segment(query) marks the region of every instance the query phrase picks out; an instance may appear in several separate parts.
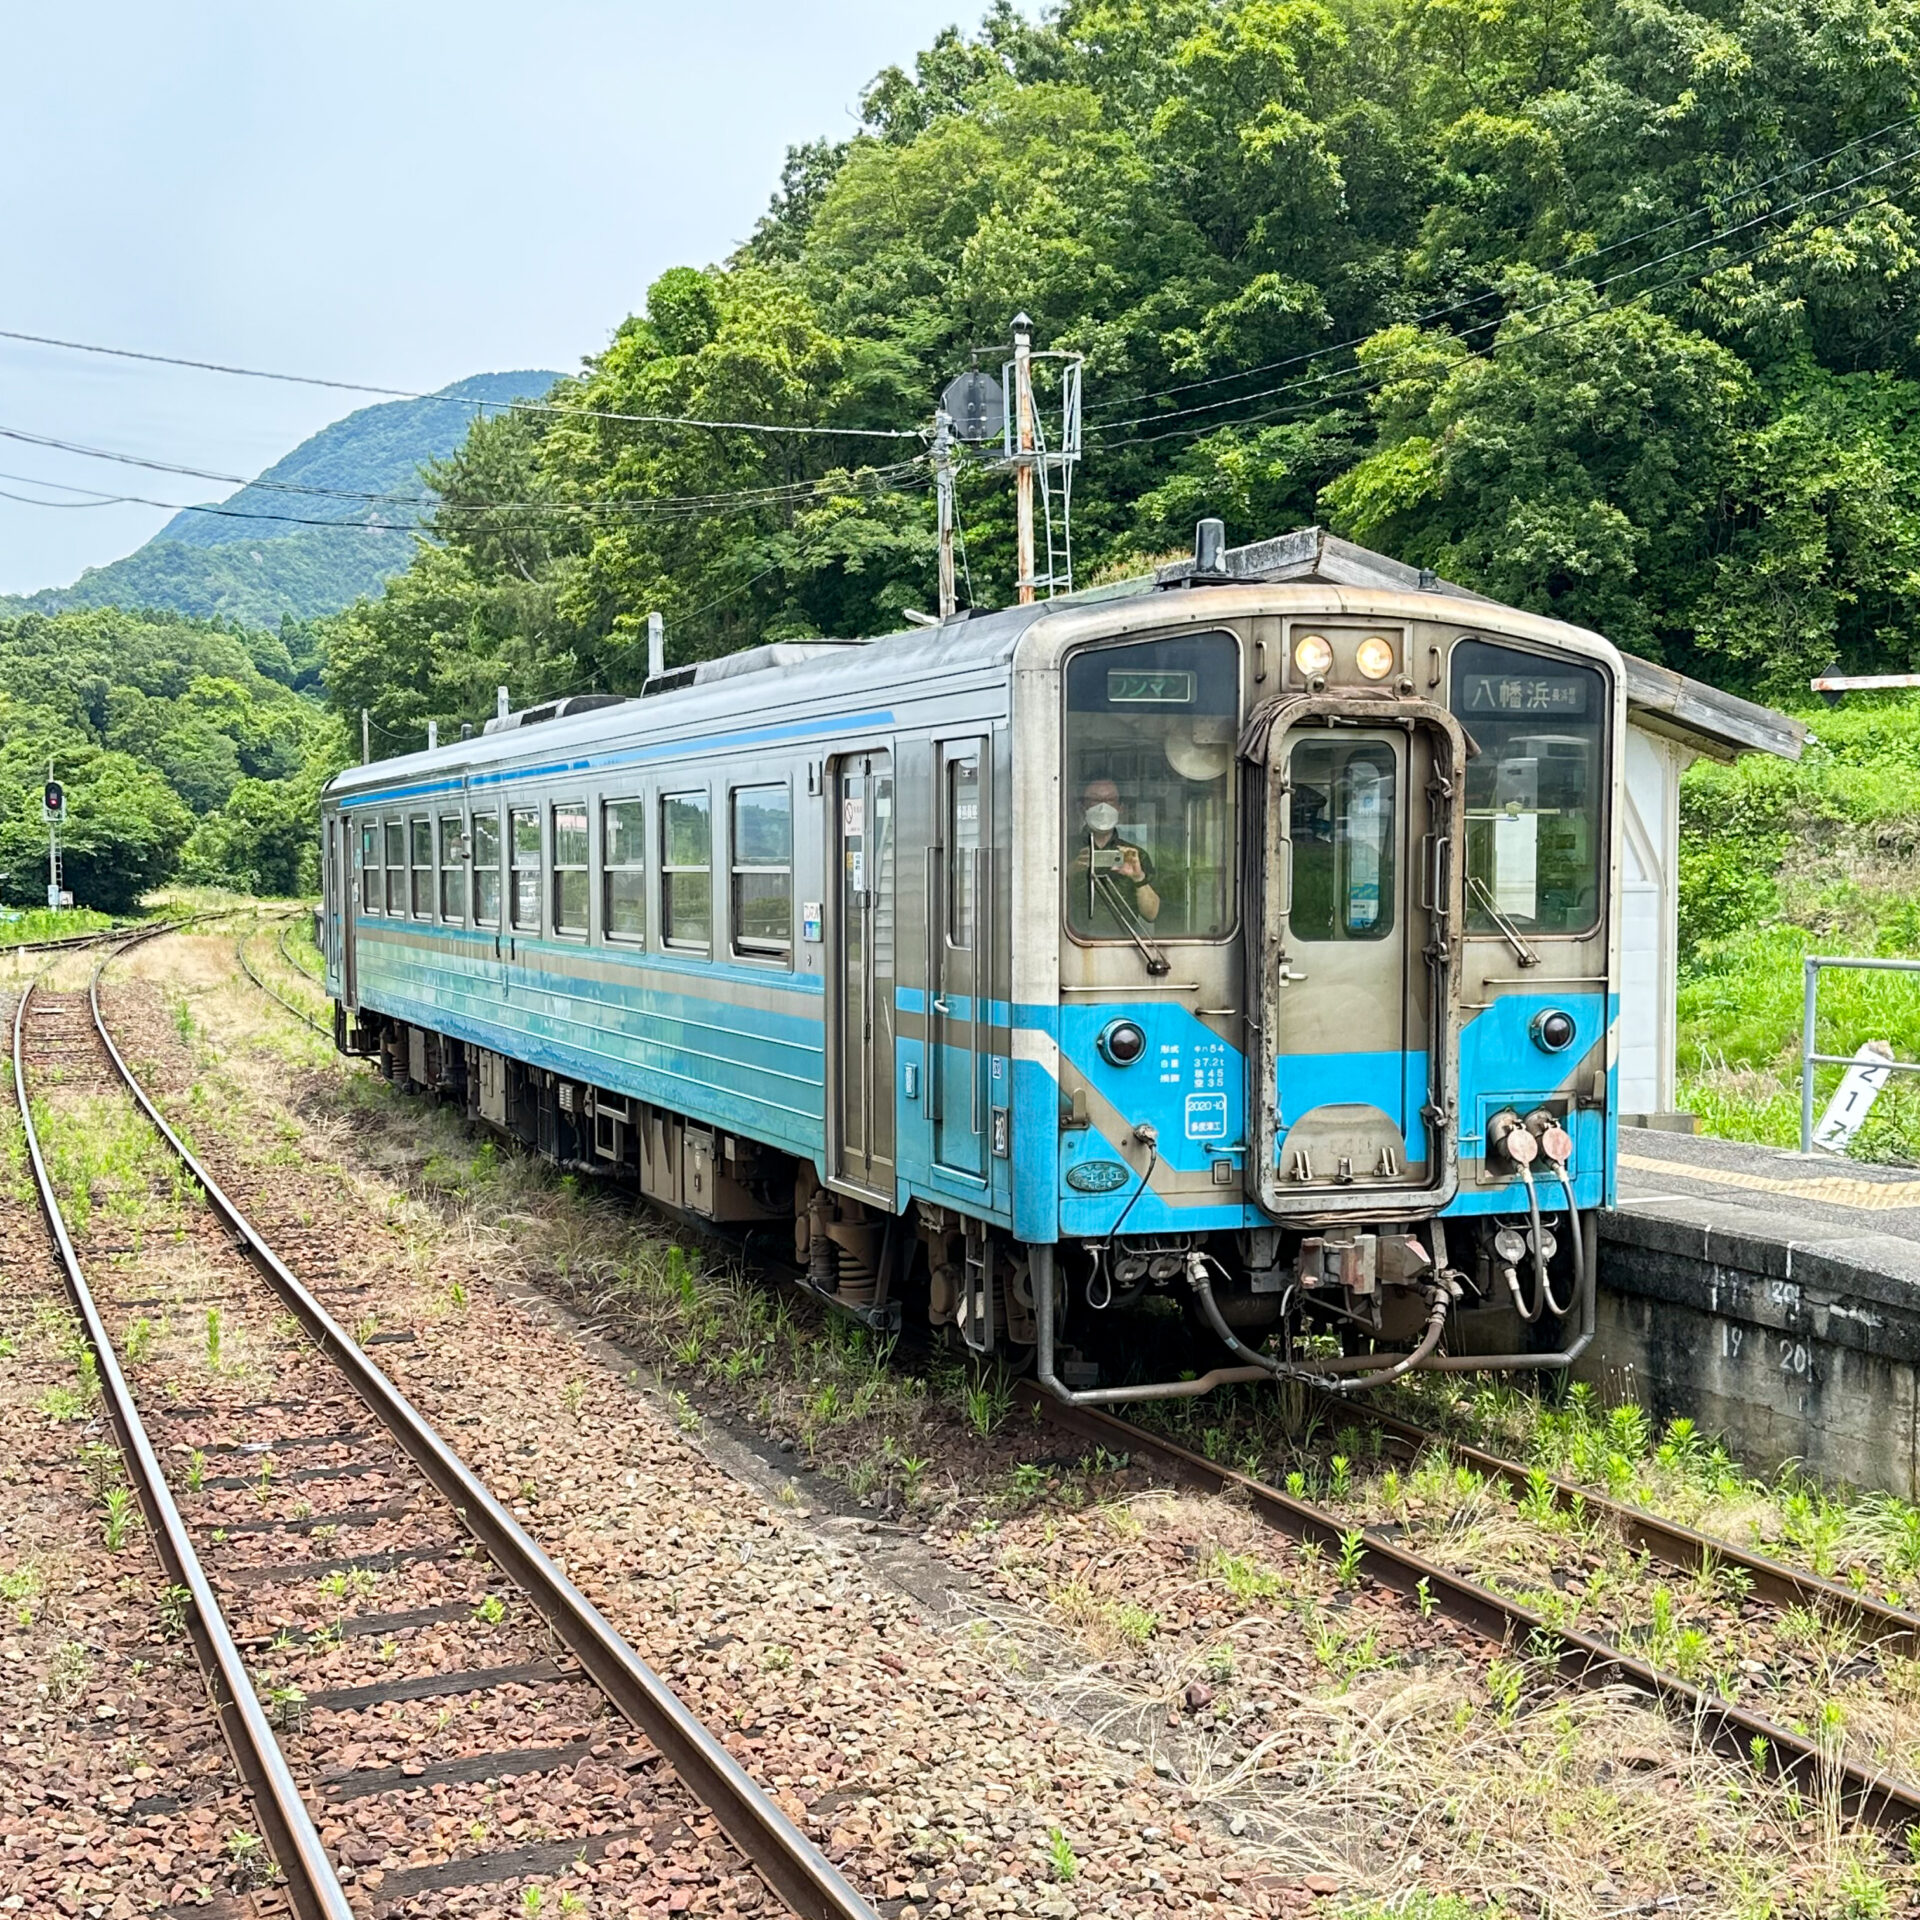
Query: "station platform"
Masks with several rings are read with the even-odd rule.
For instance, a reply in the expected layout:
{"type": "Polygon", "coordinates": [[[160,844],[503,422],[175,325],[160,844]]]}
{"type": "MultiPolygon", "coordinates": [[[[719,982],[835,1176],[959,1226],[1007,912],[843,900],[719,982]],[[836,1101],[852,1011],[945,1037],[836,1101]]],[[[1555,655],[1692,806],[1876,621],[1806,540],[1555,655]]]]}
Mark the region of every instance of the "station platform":
{"type": "Polygon", "coordinates": [[[1920,1498],[1920,1173],[1696,1135],[1623,1127],[1620,1132],[1618,1205],[1601,1216],[1598,1334],[1579,1370],[1612,1397],[1640,1399],[1663,1418],[1681,1414],[1722,1435],[1751,1468],[1768,1471],[1791,1459],[1824,1476],[1920,1498]]]}

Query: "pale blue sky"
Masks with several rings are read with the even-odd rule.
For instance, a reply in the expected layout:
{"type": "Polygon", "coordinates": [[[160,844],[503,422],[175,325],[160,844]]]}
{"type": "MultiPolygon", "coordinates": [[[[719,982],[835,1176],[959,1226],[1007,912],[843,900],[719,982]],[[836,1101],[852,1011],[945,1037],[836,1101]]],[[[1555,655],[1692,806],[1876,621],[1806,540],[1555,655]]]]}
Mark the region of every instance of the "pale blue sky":
{"type": "MultiPolygon", "coordinates": [[[[427,391],[479,370],[568,367],[599,345],[665,266],[715,260],[748,233],[767,201],[789,143],[851,132],[864,83],[954,20],[971,25],[980,8],[947,0],[704,0],[700,3],[472,0],[312,0],[303,5],[81,3],[8,9],[8,105],[0,120],[0,328],[427,391]]],[[[359,402],[350,395],[115,362],[0,341],[0,426],[247,476],[359,402]]],[[[167,519],[166,510],[117,506],[57,511],[0,498],[0,593],[60,584],[137,546],[167,519]]],[[[0,490],[54,497],[18,475],[187,503],[227,490],[0,440],[0,490]]]]}

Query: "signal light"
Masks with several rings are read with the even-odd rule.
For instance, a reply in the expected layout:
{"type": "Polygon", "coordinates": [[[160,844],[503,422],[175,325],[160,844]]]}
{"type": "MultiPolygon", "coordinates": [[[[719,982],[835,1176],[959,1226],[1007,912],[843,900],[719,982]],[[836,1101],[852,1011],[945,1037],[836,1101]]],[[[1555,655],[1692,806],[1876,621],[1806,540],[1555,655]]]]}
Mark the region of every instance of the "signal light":
{"type": "Polygon", "coordinates": [[[50,819],[58,819],[64,816],[65,798],[63,787],[59,781],[49,780],[45,785],[43,795],[44,810],[50,819]]]}

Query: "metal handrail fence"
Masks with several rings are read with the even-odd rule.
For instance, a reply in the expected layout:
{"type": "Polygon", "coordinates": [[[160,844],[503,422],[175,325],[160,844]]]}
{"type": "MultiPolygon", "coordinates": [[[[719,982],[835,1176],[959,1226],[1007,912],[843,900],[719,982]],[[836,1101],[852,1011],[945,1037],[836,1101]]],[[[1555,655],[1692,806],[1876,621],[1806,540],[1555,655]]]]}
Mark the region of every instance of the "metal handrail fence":
{"type": "MultiPolygon", "coordinates": [[[[1855,1056],[1830,1055],[1816,1052],[1817,1001],[1820,970],[1830,968],[1869,971],[1920,973],[1920,960],[1861,958],[1809,955],[1804,958],[1803,1025],[1801,1056],[1801,1114],[1800,1151],[1810,1153],[1813,1147],[1815,1086],[1813,1069],[1820,1064],[1861,1065],[1855,1056]]],[[[1890,1072],[1920,1072],[1920,1062],[1889,1060],[1871,1063],[1890,1072]]]]}

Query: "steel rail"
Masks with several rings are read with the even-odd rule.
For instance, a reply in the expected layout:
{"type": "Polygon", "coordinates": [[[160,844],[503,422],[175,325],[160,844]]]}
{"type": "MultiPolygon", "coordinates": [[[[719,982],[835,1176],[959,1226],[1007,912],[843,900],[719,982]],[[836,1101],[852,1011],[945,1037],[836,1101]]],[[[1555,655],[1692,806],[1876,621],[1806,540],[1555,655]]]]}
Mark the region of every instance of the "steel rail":
{"type": "Polygon", "coordinates": [[[1338,1411],[1373,1426],[1413,1449],[1438,1448],[1455,1461],[1524,1495],[1544,1487],[1559,1510],[1602,1515],[1618,1526],[1628,1543],[1664,1563],[1691,1573],[1716,1563],[1737,1568],[1747,1577],[1754,1593],[1775,1606],[1811,1606],[1896,1655],[1920,1654],[1920,1613],[1877,1601],[1833,1580],[1669,1520],[1642,1507],[1613,1498],[1375,1409],[1341,1402],[1338,1411]]]}
{"type": "MultiPolygon", "coordinates": [[[[353,1920],[352,1911],[263,1710],[167,1483],[81,1268],[42,1150],[26,1091],[23,1030],[37,980],[21,994],[13,1023],[12,1058],[14,1092],[40,1203],[63,1268],[66,1285],[96,1364],[102,1398],[168,1581],[191,1596],[186,1619],[224,1736],[265,1831],[265,1841],[286,1878],[286,1891],[300,1920],[353,1920]]],[[[154,937],[155,929],[136,935],[136,940],[154,937]]]]}
{"type": "Polygon", "coordinates": [[[291,916],[280,932],[276,945],[283,959],[292,970],[314,985],[324,989],[325,984],[324,975],[315,973],[293,958],[287,944],[296,920],[291,916]]]}
{"type": "Polygon", "coordinates": [[[805,1920],[877,1920],[872,1910],[810,1840],[794,1825],[716,1737],[537,1545],[380,1369],[292,1273],[176,1133],[127,1064],[107,1029],[98,998],[103,960],[88,991],[95,1029],[118,1076],[264,1279],[424,1475],[451,1504],[459,1521],[526,1595],[608,1698],[657,1747],[689,1790],[703,1803],[777,1896],[805,1920]]]}
{"type": "MultiPolygon", "coordinates": [[[[1549,1623],[1540,1613],[1429,1560],[1376,1528],[1361,1528],[1369,1572],[1385,1587],[1441,1610],[1495,1644],[1528,1648],[1570,1682],[1589,1687],[1623,1684],[1679,1711],[1717,1749],[1832,1804],[1861,1823],[1898,1833],[1920,1825],[1920,1785],[1882,1770],[1870,1769],[1747,1710],[1671,1676],[1597,1636],[1549,1623]]],[[[1233,1492],[1247,1499],[1261,1521],[1294,1538],[1338,1554],[1351,1531],[1336,1515],[1099,1409],[1064,1403],[1025,1382],[1015,1390],[1057,1424],[1117,1453],[1155,1457],[1177,1476],[1214,1492],[1233,1492]]]]}
{"type": "Polygon", "coordinates": [[[255,986],[289,1013],[304,1022],[310,1029],[331,1041],[333,1036],[331,1029],[288,999],[271,985],[253,968],[245,953],[246,942],[252,935],[244,932],[235,943],[235,957],[242,970],[255,986]]]}

